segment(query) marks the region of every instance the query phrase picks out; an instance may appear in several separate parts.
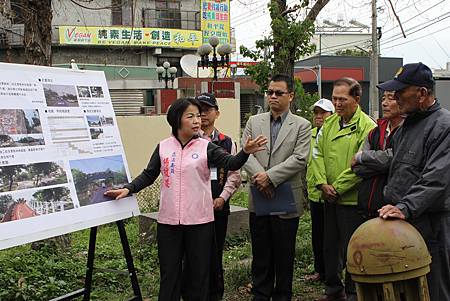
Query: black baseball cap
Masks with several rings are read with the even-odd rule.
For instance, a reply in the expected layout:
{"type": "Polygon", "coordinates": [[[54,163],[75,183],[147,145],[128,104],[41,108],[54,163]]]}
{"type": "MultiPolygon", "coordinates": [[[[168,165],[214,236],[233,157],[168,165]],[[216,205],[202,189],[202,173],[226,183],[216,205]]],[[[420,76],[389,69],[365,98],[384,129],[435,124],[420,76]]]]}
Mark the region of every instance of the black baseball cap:
{"type": "Polygon", "coordinates": [[[209,106],[214,107],[218,110],[218,106],[217,101],[214,95],[210,93],[206,93],[206,92],[197,96],[196,98],[201,104],[205,104],[209,106]]]}
{"type": "Polygon", "coordinates": [[[398,91],[403,89],[409,86],[425,87],[429,89],[432,89],[434,85],[434,81],[431,69],[422,62],[416,63],[406,64],[399,69],[393,79],[385,82],[376,86],[383,91],[398,91]]]}

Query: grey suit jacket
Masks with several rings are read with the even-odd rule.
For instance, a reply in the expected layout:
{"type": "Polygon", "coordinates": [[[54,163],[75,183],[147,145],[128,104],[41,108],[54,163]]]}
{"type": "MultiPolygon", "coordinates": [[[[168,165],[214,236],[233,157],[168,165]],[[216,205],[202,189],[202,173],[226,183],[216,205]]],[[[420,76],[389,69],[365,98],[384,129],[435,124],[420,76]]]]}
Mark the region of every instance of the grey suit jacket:
{"type": "MultiPolygon", "coordinates": [[[[259,172],[266,171],[271,181],[275,187],[284,182],[289,182],[292,187],[297,206],[298,214],[293,214],[279,215],[283,218],[290,218],[300,216],[303,212],[304,205],[307,200],[306,191],[306,167],[309,155],[311,136],[311,126],[310,122],[303,118],[289,112],[283,123],[273,147],[270,151],[270,112],[266,113],[251,116],[246,125],[241,142],[245,143],[248,137],[255,138],[259,135],[263,135],[269,139],[265,150],[256,153],[250,156],[247,162],[243,167],[250,177],[259,172]]],[[[250,192],[249,197],[249,211],[254,213],[253,202],[250,192]]]]}

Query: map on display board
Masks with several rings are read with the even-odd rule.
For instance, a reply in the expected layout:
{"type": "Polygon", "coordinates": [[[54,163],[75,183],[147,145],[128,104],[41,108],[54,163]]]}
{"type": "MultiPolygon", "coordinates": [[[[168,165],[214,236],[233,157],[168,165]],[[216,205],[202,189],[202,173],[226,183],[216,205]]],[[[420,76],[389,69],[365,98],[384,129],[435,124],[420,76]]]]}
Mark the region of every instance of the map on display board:
{"type": "Polygon", "coordinates": [[[130,180],[130,176],[104,73],[97,71],[76,70],[37,66],[0,63],[0,138],[0,250],[11,247],[127,218],[139,214],[137,202],[134,196],[117,201],[104,196],[105,191],[122,186],[130,180]]]}

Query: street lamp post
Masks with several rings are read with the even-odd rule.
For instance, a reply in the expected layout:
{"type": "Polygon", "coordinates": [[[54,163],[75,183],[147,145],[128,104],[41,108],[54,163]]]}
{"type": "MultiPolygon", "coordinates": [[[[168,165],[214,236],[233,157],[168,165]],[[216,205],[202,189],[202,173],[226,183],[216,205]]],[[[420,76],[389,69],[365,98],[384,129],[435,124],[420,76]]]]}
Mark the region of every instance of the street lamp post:
{"type": "Polygon", "coordinates": [[[314,73],[316,78],[316,83],[318,88],[318,92],[319,98],[322,98],[322,89],[321,70],[321,65],[319,64],[320,65],[310,67],[302,66],[295,66],[294,69],[303,69],[308,70],[314,73]],[[318,71],[315,71],[315,69],[318,69],[318,71]]]}
{"type": "Polygon", "coordinates": [[[158,77],[159,81],[165,80],[165,88],[168,89],[168,85],[169,79],[172,83],[172,88],[173,86],[173,82],[176,76],[177,71],[177,67],[171,67],[169,62],[165,61],[162,66],[158,66],[156,69],[157,74],[158,72],[158,77]]]}
{"type": "Polygon", "coordinates": [[[227,44],[223,44],[219,46],[219,39],[215,36],[209,37],[209,44],[205,44],[199,47],[197,51],[201,58],[198,63],[198,67],[205,68],[209,67],[213,68],[214,74],[214,80],[217,80],[217,69],[220,65],[220,67],[225,67],[225,66],[229,67],[230,57],[232,50],[231,45],[227,44]],[[213,54],[212,59],[208,58],[212,50],[213,54]],[[218,59],[218,55],[220,55],[220,59],[218,59]]]}

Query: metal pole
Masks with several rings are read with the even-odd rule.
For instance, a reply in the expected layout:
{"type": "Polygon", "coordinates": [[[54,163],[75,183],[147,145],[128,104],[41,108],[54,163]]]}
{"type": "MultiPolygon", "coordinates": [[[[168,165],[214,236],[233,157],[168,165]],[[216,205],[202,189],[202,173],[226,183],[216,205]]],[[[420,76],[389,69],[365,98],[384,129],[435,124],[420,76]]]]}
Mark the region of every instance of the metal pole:
{"type": "Polygon", "coordinates": [[[373,118],[377,119],[379,116],[379,101],[378,90],[376,86],[379,82],[378,77],[378,49],[377,26],[377,13],[376,0],[372,0],[372,50],[370,72],[370,83],[369,106],[369,113],[373,118]]]}
{"type": "Polygon", "coordinates": [[[319,65],[309,67],[303,66],[294,66],[294,71],[295,73],[295,69],[301,69],[308,70],[314,73],[314,74],[316,78],[316,86],[317,84],[319,98],[322,98],[322,90],[321,71],[321,64],[317,64],[319,65]],[[318,69],[317,73],[315,70],[313,70],[317,68],[318,69]]]}
{"type": "Polygon", "coordinates": [[[318,64],[318,72],[317,76],[318,86],[318,91],[319,99],[323,98],[322,97],[322,87],[321,70],[321,64],[318,64]]]}
{"type": "Polygon", "coordinates": [[[213,67],[214,75],[213,79],[216,81],[218,80],[217,73],[218,63],[216,51],[216,46],[213,46],[213,59],[212,63],[213,67]]]}

